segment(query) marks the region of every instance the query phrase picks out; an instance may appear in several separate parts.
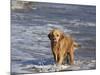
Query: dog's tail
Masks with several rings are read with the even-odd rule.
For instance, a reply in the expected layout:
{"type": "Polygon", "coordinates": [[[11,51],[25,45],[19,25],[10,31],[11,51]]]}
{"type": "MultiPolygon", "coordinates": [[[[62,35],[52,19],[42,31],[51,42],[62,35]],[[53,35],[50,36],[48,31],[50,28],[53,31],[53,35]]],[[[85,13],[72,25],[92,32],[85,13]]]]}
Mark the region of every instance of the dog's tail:
{"type": "Polygon", "coordinates": [[[76,48],[80,48],[81,46],[81,45],[75,42],[74,43],[74,47],[76,48]]]}

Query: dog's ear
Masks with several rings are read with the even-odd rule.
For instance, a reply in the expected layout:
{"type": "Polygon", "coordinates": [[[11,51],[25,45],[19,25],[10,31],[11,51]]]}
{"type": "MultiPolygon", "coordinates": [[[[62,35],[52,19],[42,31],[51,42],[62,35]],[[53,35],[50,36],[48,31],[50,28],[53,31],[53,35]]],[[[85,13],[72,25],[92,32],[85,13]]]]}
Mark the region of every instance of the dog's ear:
{"type": "Polygon", "coordinates": [[[48,35],[48,37],[51,41],[52,34],[51,31],[48,35]]]}

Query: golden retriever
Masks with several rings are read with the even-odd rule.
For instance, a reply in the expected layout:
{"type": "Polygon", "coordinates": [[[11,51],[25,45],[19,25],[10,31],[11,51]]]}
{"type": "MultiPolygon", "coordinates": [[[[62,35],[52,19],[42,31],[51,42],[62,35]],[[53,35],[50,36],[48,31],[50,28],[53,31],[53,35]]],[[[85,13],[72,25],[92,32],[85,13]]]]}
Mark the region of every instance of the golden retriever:
{"type": "Polygon", "coordinates": [[[65,34],[61,31],[58,29],[53,29],[48,35],[48,36],[51,41],[51,47],[55,62],[57,63],[55,64],[63,65],[61,64],[65,64],[66,60],[67,59],[70,65],[73,64],[74,64],[74,47],[78,47],[78,44],[73,41],[75,40],[71,39],[73,38],[69,36],[65,36],[65,34]],[[70,59],[67,58],[68,56],[69,58],[70,59]]]}

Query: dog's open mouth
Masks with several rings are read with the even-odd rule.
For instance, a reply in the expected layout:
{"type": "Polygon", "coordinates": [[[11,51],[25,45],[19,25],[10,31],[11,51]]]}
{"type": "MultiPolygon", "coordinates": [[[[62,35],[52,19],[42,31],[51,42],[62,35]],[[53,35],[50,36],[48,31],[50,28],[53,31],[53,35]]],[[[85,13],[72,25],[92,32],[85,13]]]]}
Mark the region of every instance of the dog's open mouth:
{"type": "Polygon", "coordinates": [[[57,40],[53,40],[54,43],[57,43],[57,40]]]}

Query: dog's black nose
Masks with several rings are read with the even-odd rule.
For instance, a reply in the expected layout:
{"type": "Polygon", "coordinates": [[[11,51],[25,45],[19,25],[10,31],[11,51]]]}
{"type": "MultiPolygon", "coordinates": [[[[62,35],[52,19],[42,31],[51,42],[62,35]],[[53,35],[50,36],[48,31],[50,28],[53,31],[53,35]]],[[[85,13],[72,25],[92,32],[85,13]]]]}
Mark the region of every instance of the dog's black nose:
{"type": "Polygon", "coordinates": [[[56,40],[56,38],[53,38],[53,40],[56,40]]]}

